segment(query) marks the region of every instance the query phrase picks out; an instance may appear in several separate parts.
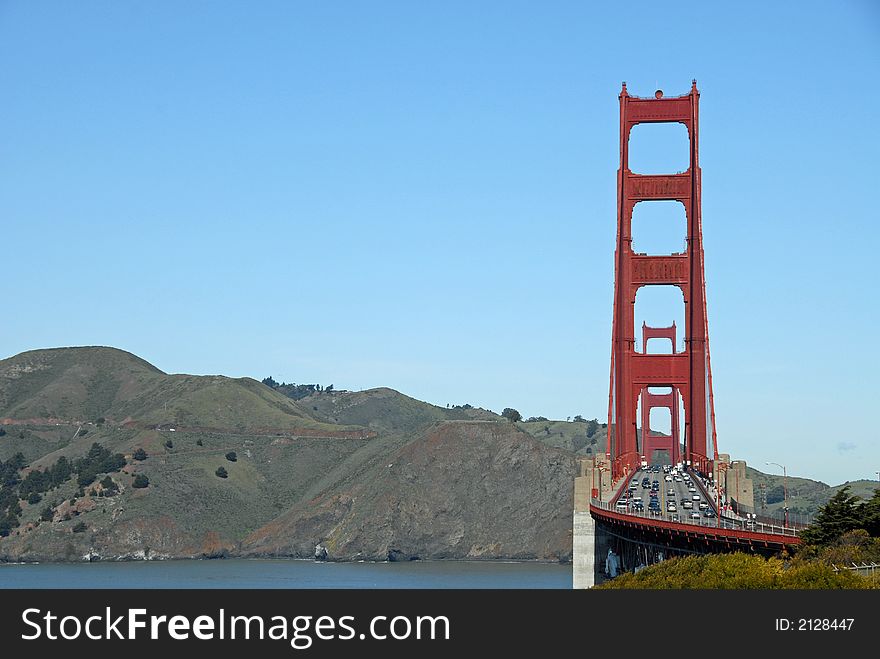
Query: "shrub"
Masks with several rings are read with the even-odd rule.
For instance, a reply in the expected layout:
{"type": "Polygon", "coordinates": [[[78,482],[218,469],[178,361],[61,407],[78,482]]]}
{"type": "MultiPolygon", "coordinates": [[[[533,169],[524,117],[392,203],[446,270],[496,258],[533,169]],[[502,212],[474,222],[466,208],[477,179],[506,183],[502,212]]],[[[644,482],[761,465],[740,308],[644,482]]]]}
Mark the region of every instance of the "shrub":
{"type": "Polygon", "coordinates": [[[215,475],[220,478],[224,478],[224,479],[228,477],[228,474],[224,467],[221,466],[215,471],[215,475]]]}
{"type": "Polygon", "coordinates": [[[132,456],[134,460],[142,461],[147,458],[147,454],[143,448],[139,448],[134,451],[132,456]]]}
{"type": "Polygon", "coordinates": [[[140,489],[148,487],[150,482],[148,477],[143,474],[138,474],[135,478],[132,484],[133,487],[140,489]]]}
{"type": "Polygon", "coordinates": [[[231,462],[236,462],[237,460],[237,456],[236,452],[232,451],[229,452],[224,455],[226,459],[231,462]]]}
{"type": "Polygon", "coordinates": [[[165,448],[170,449],[174,448],[173,447],[173,443],[171,439],[167,439],[164,444],[165,448]]]}
{"type": "Polygon", "coordinates": [[[522,416],[519,411],[513,408],[505,408],[502,412],[502,416],[506,418],[512,422],[517,422],[521,420],[522,416]]]}
{"type": "Polygon", "coordinates": [[[871,588],[869,580],[845,570],[835,572],[831,566],[812,561],[793,562],[787,566],[785,562],[776,558],[766,559],[759,556],[740,553],[718,554],[674,558],[646,568],[637,574],[626,573],[598,587],[607,589],[630,588],[653,589],[834,589],[871,588]]]}
{"type": "Polygon", "coordinates": [[[81,533],[87,530],[87,525],[83,522],[81,521],[74,525],[73,530],[74,533],[81,533]]]}
{"type": "Polygon", "coordinates": [[[203,446],[203,442],[202,439],[198,439],[196,442],[196,445],[201,446],[203,446]]]}
{"type": "Polygon", "coordinates": [[[32,505],[39,503],[42,499],[42,497],[38,492],[33,492],[27,497],[27,502],[32,505]]]}
{"type": "Polygon", "coordinates": [[[54,509],[50,506],[46,506],[41,512],[40,519],[48,522],[53,520],[54,514],[54,509]]]}

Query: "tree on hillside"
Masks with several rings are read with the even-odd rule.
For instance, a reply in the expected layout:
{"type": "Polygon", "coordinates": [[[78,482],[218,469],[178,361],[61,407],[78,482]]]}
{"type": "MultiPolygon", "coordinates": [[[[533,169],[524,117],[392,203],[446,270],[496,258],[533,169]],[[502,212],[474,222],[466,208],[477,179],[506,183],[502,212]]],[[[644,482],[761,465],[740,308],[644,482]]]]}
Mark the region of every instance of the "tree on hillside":
{"type": "Polygon", "coordinates": [[[820,507],[819,512],[811,525],[800,534],[802,542],[809,545],[826,545],[836,540],[846,533],[863,526],[858,496],[849,494],[850,486],[844,486],[825,505],[820,507]]]}
{"type": "Polygon", "coordinates": [[[146,475],[142,474],[138,474],[135,478],[132,484],[133,488],[141,489],[149,486],[149,479],[146,475]]]}
{"type": "Polygon", "coordinates": [[[586,422],[582,415],[579,414],[574,416],[574,422],[586,422]]]}
{"type": "Polygon", "coordinates": [[[147,458],[147,454],[143,448],[139,448],[134,451],[133,456],[132,456],[134,460],[142,461],[147,458]]]}
{"type": "Polygon", "coordinates": [[[587,437],[593,437],[599,428],[599,424],[596,418],[591,420],[587,422],[587,437]]]}
{"type": "Polygon", "coordinates": [[[232,462],[236,462],[237,460],[237,455],[235,451],[230,451],[225,454],[225,458],[229,461],[232,462]]]}
{"type": "Polygon", "coordinates": [[[220,478],[224,478],[224,479],[228,477],[228,474],[224,467],[221,466],[215,471],[215,475],[220,478]]]}
{"type": "Polygon", "coordinates": [[[863,504],[861,512],[865,530],[874,538],[880,538],[880,489],[875,489],[872,498],[868,500],[863,504]]]}
{"type": "Polygon", "coordinates": [[[502,416],[506,418],[512,422],[517,422],[521,420],[522,416],[519,411],[513,408],[505,408],[502,412],[502,416]]]}

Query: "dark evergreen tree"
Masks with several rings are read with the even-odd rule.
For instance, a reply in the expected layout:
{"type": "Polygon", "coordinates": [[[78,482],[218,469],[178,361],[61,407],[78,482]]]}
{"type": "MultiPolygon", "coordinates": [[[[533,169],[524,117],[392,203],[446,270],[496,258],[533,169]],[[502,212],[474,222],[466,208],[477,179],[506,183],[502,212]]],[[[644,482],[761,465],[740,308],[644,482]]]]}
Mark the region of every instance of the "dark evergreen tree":
{"type": "Polygon", "coordinates": [[[873,538],[880,538],[880,489],[875,489],[873,496],[864,503],[861,510],[861,514],[863,523],[863,527],[873,538]]]}
{"type": "Polygon", "coordinates": [[[844,534],[857,528],[862,528],[864,523],[861,514],[858,496],[849,494],[850,486],[844,486],[825,505],[821,507],[812,524],[799,534],[804,544],[822,546],[833,542],[844,534]]]}

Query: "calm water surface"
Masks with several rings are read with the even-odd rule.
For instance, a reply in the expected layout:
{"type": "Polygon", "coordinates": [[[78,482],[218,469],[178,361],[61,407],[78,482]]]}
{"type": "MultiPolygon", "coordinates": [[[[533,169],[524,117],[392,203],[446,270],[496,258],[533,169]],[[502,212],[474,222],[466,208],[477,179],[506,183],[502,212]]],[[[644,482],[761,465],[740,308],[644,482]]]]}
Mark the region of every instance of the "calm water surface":
{"type": "Polygon", "coordinates": [[[455,588],[488,589],[535,588],[572,589],[572,569],[570,565],[504,562],[418,561],[399,563],[323,563],[301,560],[222,560],[20,565],[0,564],[0,588],[300,588],[346,588],[363,589],[386,588],[455,588]]]}

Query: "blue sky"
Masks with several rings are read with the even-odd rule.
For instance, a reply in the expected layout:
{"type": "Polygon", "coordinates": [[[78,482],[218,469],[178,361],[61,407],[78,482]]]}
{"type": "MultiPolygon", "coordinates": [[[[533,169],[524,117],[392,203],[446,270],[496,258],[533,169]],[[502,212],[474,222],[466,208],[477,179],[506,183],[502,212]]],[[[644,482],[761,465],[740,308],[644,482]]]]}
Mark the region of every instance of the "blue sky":
{"type": "MultiPolygon", "coordinates": [[[[167,371],[317,382],[353,389],[386,385],[435,404],[464,403],[558,418],[579,414],[604,419],[607,409],[618,155],[618,99],[621,80],[636,95],[687,93],[693,77],[700,87],[704,241],[719,447],[767,471],[766,460],[786,464],[789,472],[833,482],[875,477],[880,465],[876,403],[878,296],[873,282],[880,247],[877,204],[880,89],[880,8],[873,2],[634,3],[534,2],[6,2],[0,2],[0,208],[4,267],[0,357],[43,346],[110,345],[132,351],[167,371]]],[[[644,136],[644,163],[662,166],[679,141],[663,132],[644,136]]],[[[650,323],[674,318],[661,296],[639,304],[650,323]]],[[[661,215],[642,220],[644,241],[670,239],[661,215]]]]}

